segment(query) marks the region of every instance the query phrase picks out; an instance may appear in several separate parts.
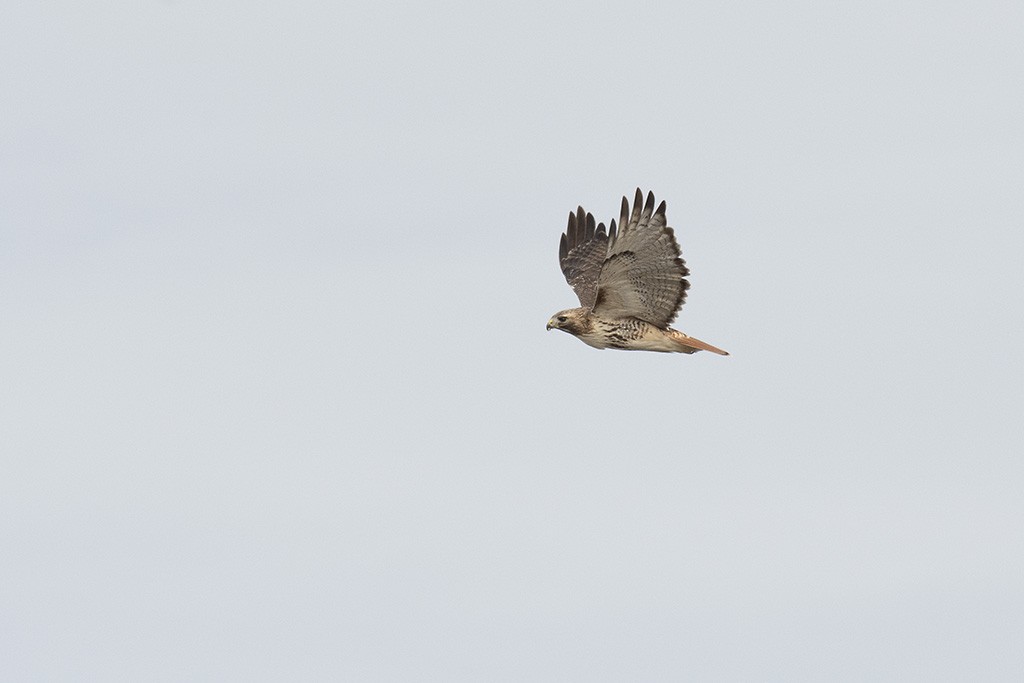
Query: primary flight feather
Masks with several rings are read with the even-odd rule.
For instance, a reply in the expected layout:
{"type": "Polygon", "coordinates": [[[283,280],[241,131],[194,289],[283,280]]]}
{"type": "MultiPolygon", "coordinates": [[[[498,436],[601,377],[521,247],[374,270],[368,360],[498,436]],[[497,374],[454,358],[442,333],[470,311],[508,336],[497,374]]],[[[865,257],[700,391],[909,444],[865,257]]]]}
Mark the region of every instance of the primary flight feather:
{"type": "Polygon", "coordinates": [[[638,187],[631,211],[627,198],[623,197],[618,225],[612,220],[607,230],[581,207],[569,215],[568,226],[560,241],[559,260],[565,278],[578,296],[581,306],[556,313],[548,322],[547,329],[558,329],[574,335],[592,347],[688,353],[705,350],[725,356],[727,352],[669,327],[684,302],[690,283],[684,278],[689,274],[672,229],[667,225],[664,200],[655,208],[655,197],[650,191],[645,201],[638,187]]]}

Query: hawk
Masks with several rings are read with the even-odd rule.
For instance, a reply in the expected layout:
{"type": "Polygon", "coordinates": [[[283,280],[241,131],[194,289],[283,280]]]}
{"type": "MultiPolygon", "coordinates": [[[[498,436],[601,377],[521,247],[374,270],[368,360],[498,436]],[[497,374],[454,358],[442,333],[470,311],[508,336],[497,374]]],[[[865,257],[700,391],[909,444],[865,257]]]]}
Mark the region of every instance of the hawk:
{"type": "Polygon", "coordinates": [[[558,329],[573,335],[592,347],[694,354],[703,349],[725,356],[727,352],[669,327],[684,302],[690,283],[684,278],[690,273],[680,255],[680,248],[666,219],[666,204],[663,200],[655,211],[655,196],[649,191],[644,204],[642,191],[638,187],[631,212],[626,196],[622,200],[618,229],[613,218],[606,233],[604,223],[595,226],[595,218],[581,207],[569,215],[568,226],[560,241],[559,260],[564,276],[579,298],[581,306],[556,313],[547,324],[547,329],[558,329]]]}

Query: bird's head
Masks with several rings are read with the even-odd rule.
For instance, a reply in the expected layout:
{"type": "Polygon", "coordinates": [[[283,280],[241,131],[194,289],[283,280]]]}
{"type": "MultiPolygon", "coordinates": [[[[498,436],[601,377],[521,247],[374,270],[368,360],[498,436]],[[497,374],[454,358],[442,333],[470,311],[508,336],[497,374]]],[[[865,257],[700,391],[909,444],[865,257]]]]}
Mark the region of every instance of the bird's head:
{"type": "Polygon", "coordinates": [[[548,330],[555,329],[559,329],[575,335],[585,331],[586,327],[586,317],[589,312],[582,308],[574,308],[561,311],[552,316],[548,322],[546,328],[548,330]]]}

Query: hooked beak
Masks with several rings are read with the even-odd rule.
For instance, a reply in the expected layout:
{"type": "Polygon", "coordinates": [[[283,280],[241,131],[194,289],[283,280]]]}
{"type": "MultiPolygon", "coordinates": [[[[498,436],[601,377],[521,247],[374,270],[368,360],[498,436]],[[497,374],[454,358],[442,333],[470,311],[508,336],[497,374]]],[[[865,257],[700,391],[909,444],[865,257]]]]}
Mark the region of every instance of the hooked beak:
{"type": "Polygon", "coordinates": [[[546,330],[550,332],[550,329],[557,327],[554,324],[553,318],[552,320],[549,320],[546,326],[546,330]]]}

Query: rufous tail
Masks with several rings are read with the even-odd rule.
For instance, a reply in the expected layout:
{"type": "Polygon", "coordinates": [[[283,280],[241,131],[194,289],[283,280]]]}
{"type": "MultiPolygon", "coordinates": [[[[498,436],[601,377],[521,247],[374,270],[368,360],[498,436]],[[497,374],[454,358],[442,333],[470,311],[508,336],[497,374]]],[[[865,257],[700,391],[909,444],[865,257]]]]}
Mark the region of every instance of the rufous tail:
{"type": "Polygon", "coordinates": [[[695,338],[684,334],[675,330],[671,330],[676,333],[673,336],[676,342],[685,348],[680,350],[685,353],[693,353],[697,350],[704,350],[725,356],[730,355],[728,352],[695,338]]]}

